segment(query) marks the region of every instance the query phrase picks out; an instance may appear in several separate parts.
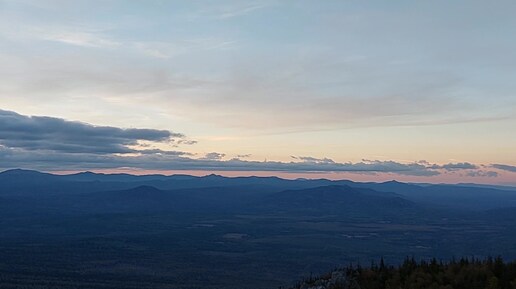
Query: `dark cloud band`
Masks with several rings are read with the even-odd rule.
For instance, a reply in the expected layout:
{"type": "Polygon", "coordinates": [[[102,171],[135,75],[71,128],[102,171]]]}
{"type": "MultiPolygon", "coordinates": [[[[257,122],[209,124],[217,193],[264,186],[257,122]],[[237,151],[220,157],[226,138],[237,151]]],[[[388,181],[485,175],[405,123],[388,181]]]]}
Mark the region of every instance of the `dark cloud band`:
{"type": "MultiPolygon", "coordinates": [[[[392,161],[363,161],[355,163],[322,162],[306,161],[285,162],[273,161],[251,161],[235,158],[224,161],[219,153],[220,158],[192,158],[190,154],[178,151],[170,152],[155,150],[145,150],[135,155],[124,156],[116,154],[67,153],[37,151],[0,147],[0,168],[5,169],[20,167],[43,170],[83,170],[129,168],[156,170],[189,170],[212,171],[260,171],[283,172],[347,172],[364,174],[388,173],[412,176],[434,176],[442,174],[443,169],[437,169],[432,165],[428,165],[418,162],[405,164],[392,161]]],[[[486,173],[471,169],[465,169],[466,175],[471,176],[480,176],[497,177],[495,172],[486,173]]]]}
{"type": "Polygon", "coordinates": [[[6,147],[13,148],[18,148],[26,150],[44,150],[65,153],[88,153],[97,154],[130,153],[135,151],[127,146],[137,145],[139,141],[162,142],[168,142],[184,138],[183,134],[170,132],[166,130],[144,129],[125,129],[107,126],[95,126],[90,124],[65,120],[59,118],[35,116],[26,116],[10,111],[0,110],[0,144],[6,147]]]}
{"type": "Polygon", "coordinates": [[[492,164],[494,165],[490,165],[494,168],[510,172],[516,172],[516,166],[507,165],[499,164],[492,164]]]}

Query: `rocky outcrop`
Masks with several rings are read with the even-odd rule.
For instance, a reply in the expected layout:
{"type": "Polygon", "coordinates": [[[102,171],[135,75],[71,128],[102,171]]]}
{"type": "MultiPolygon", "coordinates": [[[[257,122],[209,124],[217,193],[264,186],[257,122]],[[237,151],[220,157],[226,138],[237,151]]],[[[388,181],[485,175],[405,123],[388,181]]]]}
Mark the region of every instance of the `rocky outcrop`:
{"type": "Polygon", "coordinates": [[[301,282],[290,289],[358,289],[360,288],[353,277],[348,275],[346,271],[342,270],[337,270],[325,275],[321,276],[317,278],[310,278],[301,282]]]}

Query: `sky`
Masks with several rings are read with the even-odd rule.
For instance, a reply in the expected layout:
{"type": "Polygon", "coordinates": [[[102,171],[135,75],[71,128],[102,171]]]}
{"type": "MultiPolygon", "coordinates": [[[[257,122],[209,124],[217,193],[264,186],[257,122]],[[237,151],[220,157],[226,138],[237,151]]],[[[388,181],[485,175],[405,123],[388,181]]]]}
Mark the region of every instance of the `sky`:
{"type": "Polygon", "coordinates": [[[516,1],[355,1],[351,0],[325,1],[116,1],[0,0],[0,169],[23,168],[54,172],[97,171],[102,172],[219,174],[228,175],[274,175],[292,178],[302,177],[380,181],[393,179],[416,182],[469,182],[516,185],[516,16],[516,1]]]}

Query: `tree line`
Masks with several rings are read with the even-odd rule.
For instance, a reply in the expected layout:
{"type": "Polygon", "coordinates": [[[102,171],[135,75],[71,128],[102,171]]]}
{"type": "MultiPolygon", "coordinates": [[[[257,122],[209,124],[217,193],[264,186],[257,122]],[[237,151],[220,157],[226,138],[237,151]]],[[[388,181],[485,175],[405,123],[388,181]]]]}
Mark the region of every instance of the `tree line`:
{"type": "Polygon", "coordinates": [[[417,261],[413,258],[406,258],[400,265],[386,265],[382,257],[379,262],[372,262],[369,266],[351,265],[321,276],[308,278],[294,286],[295,289],[303,288],[349,289],[516,289],[516,262],[506,262],[500,257],[489,257],[485,259],[469,258],[454,259],[449,261],[439,261],[435,259],[417,261]],[[334,280],[338,270],[345,277],[338,280],[334,280]]]}

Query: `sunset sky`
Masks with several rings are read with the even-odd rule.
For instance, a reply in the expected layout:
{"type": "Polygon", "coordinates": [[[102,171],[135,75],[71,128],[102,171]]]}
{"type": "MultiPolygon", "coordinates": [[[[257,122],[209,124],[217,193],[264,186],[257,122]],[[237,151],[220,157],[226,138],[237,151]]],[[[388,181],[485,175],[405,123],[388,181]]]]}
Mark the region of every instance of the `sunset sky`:
{"type": "Polygon", "coordinates": [[[0,170],[22,168],[56,172],[95,171],[103,172],[219,174],[230,175],[274,175],[291,178],[302,177],[380,181],[393,179],[415,182],[469,182],[516,185],[516,1],[351,1],[92,1],[0,0],[0,170]]]}

